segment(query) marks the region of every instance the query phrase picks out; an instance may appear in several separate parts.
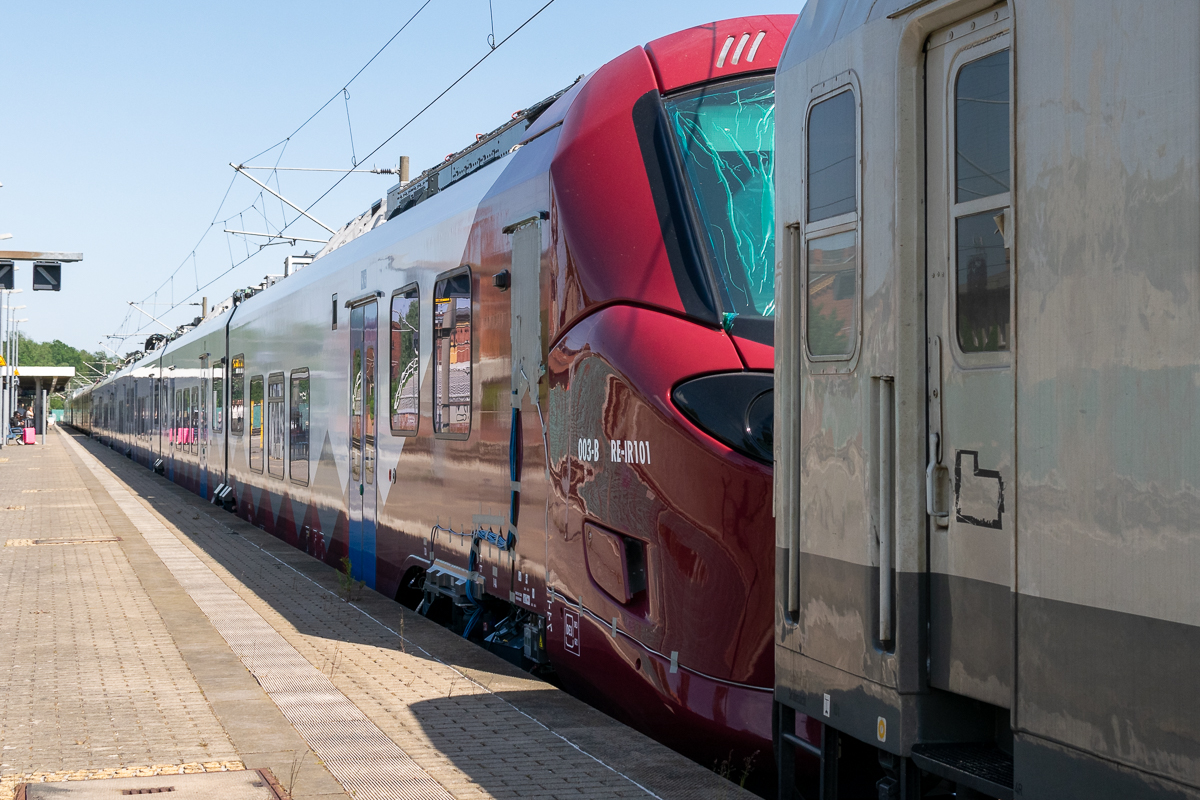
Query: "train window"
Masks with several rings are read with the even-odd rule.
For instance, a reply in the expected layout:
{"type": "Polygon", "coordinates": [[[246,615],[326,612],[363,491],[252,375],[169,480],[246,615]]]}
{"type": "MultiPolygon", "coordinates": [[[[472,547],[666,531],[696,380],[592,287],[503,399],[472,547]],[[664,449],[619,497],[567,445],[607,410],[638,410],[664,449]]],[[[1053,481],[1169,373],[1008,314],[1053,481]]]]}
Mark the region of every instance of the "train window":
{"type": "Polygon", "coordinates": [[[309,431],[310,381],[308,369],[292,371],[290,378],[290,405],[288,431],[289,441],[288,447],[290,466],[290,475],[293,482],[307,485],[309,478],[309,431]]]}
{"type": "Polygon", "coordinates": [[[332,293],[332,321],[331,330],[337,330],[338,324],[338,293],[332,293]]]}
{"type": "Polygon", "coordinates": [[[1009,191],[1009,135],[1009,52],[1004,50],[965,65],[958,73],[955,92],[956,201],[960,203],[1009,191]]]}
{"type": "Polygon", "coordinates": [[[703,227],[703,239],[721,281],[725,303],[736,313],[767,317],[774,315],[774,80],[758,77],[747,80],[718,84],[666,100],[665,106],[703,227]]]}
{"type": "Polygon", "coordinates": [[[857,350],[860,294],[858,233],[858,143],[856,95],[852,85],[816,102],[810,108],[806,135],[807,221],[804,231],[804,244],[800,251],[804,261],[805,291],[804,324],[806,348],[809,358],[815,360],[850,360],[857,350]]]}
{"type": "Polygon", "coordinates": [[[174,446],[180,446],[182,438],[181,434],[182,424],[181,419],[183,403],[182,394],[182,390],[175,390],[175,401],[172,428],[172,433],[171,440],[174,446]]]}
{"type": "Polygon", "coordinates": [[[284,391],[284,373],[277,373],[269,376],[267,388],[267,416],[266,420],[267,432],[267,459],[268,473],[275,477],[284,478],[285,443],[285,432],[288,424],[285,412],[284,391]]]}
{"type": "Polygon", "coordinates": [[[266,379],[266,472],[277,477],[283,477],[283,441],[288,422],[283,407],[283,372],[278,372],[266,379]]]}
{"type": "Polygon", "coordinates": [[[472,342],[471,313],[471,273],[467,270],[438,280],[435,287],[433,322],[434,383],[433,392],[434,434],[452,438],[465,438],[469,435],[471,420],[472,342]]]}
{"type": "Polygon", "coordinates": [[[957,257],[956,282],[957,294],[956,299],[957,335],[959,345],[963,352],[987,352],[1009,350],[1010,298],[1010,264],[1003,236],[998,232],[993,211],[956,219],[957,257]]]}
{"type": "Polygon", "coordinates": [[[263,438],[264,434],[263,417],[263,375],[251,376],[250,383],[249,401],[250,411],[249,464],[251,470],[261,473],[263,469],[263,438]]]}
{"type": "Polygon", "coordinates": [[[223,424],[224,401],[223,392],[223,365],[219,362],[212,369],[212,431],[221,432],[223,424]]]}
{"type": "Polygon", "coordinates": [[[813,356],[850,356],[854,351],[857,335],[857,237],[855,231],[847,231],[823,237],[809,239],[807,253],[807,284],[806,333],[809,353],[813,356]]]}
{"type": "Polygon", "coordinates": [[[1009,51],[1001,50],[963,65],[955,78],[954,117],[954,141],[955,201],[953,227],[955,242],[955,323],[957,343],[963,353],[1005,352],[1011,347],[1011,265],[1004,234],[1005,207],[1009,204],[1010,178],[1010,128],[1009,51]]]}
{"type": "Polygon", "coordinates": [[[189,439],[190,449],[193,454],[197,453],[198,449],[198,440],[200,409],[200,387],[194,385],[191,389],[191,408],[188,422],[189,430],[189,439]]]}
{"type": "Polygon", "coordinates": [[[856,110],[853,90],[841,92],[814,105],[809,114],[807,145],[807,220],[813,222],[856,211],[857,207],[857,141],[856,110]]]}
{"type": "Polygon", "coordinates": [[[237,355],[232,358],[231,368],[232,366],[230,393],[230,432],[236,435],[241,435],[244,430],[244,355],[237,355]]]}
{"type": "Polygon", "coordinates": [[[390,383],[390,424],[393,434],[412,435],[417,432],[419,421],[419,378],[420,320],[419,291],[415,286],[399,291],[391,299],[390,383]]]}

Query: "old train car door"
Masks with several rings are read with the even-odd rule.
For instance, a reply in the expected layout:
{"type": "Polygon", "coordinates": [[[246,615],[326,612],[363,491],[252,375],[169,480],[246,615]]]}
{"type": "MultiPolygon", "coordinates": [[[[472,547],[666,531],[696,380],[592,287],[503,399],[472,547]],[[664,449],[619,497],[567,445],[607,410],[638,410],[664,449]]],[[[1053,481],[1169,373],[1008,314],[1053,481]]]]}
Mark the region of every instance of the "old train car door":
{"type": "Polygon", "coordinates": [[[928,442],[927,505],[929,513],[930,679],[934,686],[1002,707],[1010,707],[1012,690],[1012,613],[1015,516],[1013,512],[1014,460],[1014,362],[1016,354],[1012,320],[1011,208],[1010,11],[1003,6],[936,32],[927,43],[926,79],[928,200],[927,241],[928,442]]]}
{"type": "Polygon", "coordinates": [[[351,308],[350,417],[349,555],[352,576],[375,588],[376,533],[376,391],[376,372],[378,345],[378,307],[375,301],[351,308]]]}

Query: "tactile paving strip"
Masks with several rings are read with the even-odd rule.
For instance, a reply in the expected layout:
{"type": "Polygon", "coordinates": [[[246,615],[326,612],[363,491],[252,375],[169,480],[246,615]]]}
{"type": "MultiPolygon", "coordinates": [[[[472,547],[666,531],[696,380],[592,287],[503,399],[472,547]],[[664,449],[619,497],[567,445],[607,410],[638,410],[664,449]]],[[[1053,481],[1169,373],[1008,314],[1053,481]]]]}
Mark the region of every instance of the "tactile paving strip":
{"type": "Polygon", "coordinates": [[[288,643],[108,473],[96,459],[73,440],[67,440],[100,483],[248,669],[337,780],[357,800],[389,800],[394,797],[427,800],[451,800],[452,796],[374,724],[320,672],[288,643]]]}

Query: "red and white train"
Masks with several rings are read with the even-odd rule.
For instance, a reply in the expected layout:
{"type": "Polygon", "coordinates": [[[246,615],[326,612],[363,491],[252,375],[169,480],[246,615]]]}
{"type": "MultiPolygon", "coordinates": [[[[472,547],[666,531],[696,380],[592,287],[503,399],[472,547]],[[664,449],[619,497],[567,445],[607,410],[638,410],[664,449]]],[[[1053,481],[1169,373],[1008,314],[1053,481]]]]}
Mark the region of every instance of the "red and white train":
{"type": "Polygon", "coordinates": [[[775,247],[773,73],[795,17],[765,16],[713,22],[636,47],[407,184],[342,230],[312,264],[261,290],[245,292],[68,402],[67,421],[273,534],[335,565],[348,558],[352,573],[372,588],[537,664],[550,664],[567,689],[703,763],[753,755],[769,774],[773,680],[774,525],[772,516],[773,332],[775,247]]]}

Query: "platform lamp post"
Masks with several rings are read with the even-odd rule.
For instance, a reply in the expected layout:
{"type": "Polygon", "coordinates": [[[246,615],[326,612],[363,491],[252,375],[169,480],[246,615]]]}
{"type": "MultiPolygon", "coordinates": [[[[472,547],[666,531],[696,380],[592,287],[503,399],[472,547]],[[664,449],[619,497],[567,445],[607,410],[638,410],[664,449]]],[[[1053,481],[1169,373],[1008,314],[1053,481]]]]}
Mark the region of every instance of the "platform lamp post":
{"type": "Polygon", "coordinates": [[[7,442],[10,417],[15,409],[17,356],[17,349],[13,334],[17,322],[13,319],[15,312],[27,307],[23,305],[12,305],[7,295],[20,292],[20,289],[5,290],[5,311],[0,329],[4,336],[3,349],[6,373],[3,384],[3,390],[0,394],[0,412],[5,436],[0,437],[0,446],[4,446],[7,442]]]}
{"type": "MultiPolygon", "coordinates": [[[[27,318],[12,320],[10,335],[12,342],[12,352],[10,384],[11,392],[10,408],[15,410],[19,395],[19,380],[17,374],[19,369],[20,349],[20,340],[19,325],[30,320],[27,318]]],[[[23,309],[25,305],[10,307],[10,316],[12,311],[23,309]]]]}

